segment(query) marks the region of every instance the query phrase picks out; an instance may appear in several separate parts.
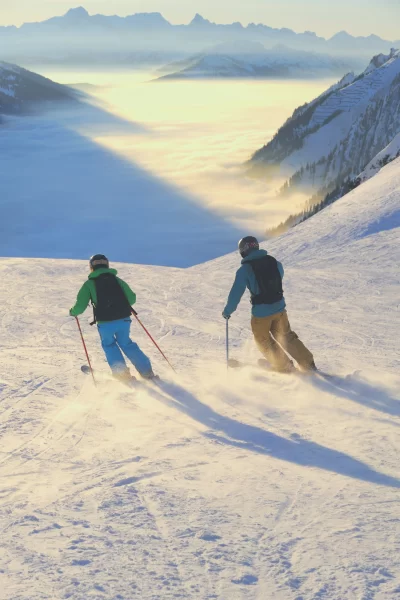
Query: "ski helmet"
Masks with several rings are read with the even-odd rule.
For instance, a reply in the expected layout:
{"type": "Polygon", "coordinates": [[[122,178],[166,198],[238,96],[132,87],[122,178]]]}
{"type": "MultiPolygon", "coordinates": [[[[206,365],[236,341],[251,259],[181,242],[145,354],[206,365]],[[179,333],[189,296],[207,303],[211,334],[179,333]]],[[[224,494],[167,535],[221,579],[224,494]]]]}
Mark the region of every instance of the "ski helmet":
{"type": "Polygon", "coordinates": [[[239,252],[243,258],[247,257],[253,250],[258,250],[259,248],[259,243],[257,239],[255,237],[251,236],[247,236],[247,237],[242,238],[239,242],[238,246],[239,252]]]}
{"type": "Polygon", "coordinates": [[[90,268],[95,271],[96,270],[100,268],[109,268],[109,261],[107,257],[105,255],[101,254],[96,254],[91,257],[90,260],[89,265],[90,263],[90,268]]]}

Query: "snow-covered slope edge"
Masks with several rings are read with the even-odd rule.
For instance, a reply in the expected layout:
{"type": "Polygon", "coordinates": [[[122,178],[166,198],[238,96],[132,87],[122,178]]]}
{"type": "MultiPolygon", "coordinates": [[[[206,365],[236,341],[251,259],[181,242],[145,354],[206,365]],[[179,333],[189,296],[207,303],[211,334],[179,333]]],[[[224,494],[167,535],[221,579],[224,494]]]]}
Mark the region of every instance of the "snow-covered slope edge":
{"type": "Polygon", "coordinates": [[[262,174],[278,167],[288,179],[288,191],[301,188],[309,192],[314,192],[339,185],[347,178],[356,177],[366,166],[372,158],[386,146],[400,130],[400,119],[398,109],[400,93],[400,52],[393,50],[389,56],[379,55],[372,60],[368,68],[359,77],[349,76],[343,79],[338,86],[332,88],[311,103],[296,110],[293,115],[277,133],[273,140],[254,155],[251,164],[254,171],[262,174]]]}
{"type": "Polygon", "coordinates": [[[17,114],[22,113],[41,103],[48,102],[69,102],[77,98],[77,92],[68,87],[56,83],[31,71],[27,70],[15,65],[0,61],[0,114],[17,114]]]}
{"type": "Polygon", "coordinates": [[[374,157],[361,174],[353,179],[349,178],[326,195],[320,201],[318,194],[312,197],[302,211],[296,214],[291,215],[283,222],[277,226],[267,231],[267,236],[274,237],[281,234],[314,216],[343,197],[366,181],[377,175],[383,167],[400,157],[400,134],[398,134],[389,145],[374,157]]]}
{"type": "MultiPolygon", "coordinates": [[[[220,314],[239,259],[237,253],[185,270],[119,264],[120,273],[137,290],[139,314],[180,372],[173,381],[138,328],[132,331],[167,382],[158,389],[142,389],[134,395],[106,384],[96,391],[78,371],[84,357],[75,323],[64,315],[86,274],[87,263],[74,261],[1,259],[0,320],[0,436],[1,600],[115,598],[150,600],[175,598],[270,600],[346,600],[396,598],[400,591],[398,496],[400,484],[398,452],[400,417],[398,339],[400,164],[395,160],[375,177],[322,213],[275,241],[270,250],[286,264],[285,288],[292,326],[315,353],[317,364],[341,374],[360,372],[333,382],[265,374],[251,368],[227,374],[224,365],[224,324],[220,314]]],[[[253,362],[257,355],[251,343],[247,302],[230,321],[231,354],[253,362]]],[[[104,368],[96,331],[81,319],[94,366],[104,368]]]]}
{"type": "Polygon", "coordinates": [[[383,150],[376,155],[359,176],[361,182],[365,181],[373,177],[386,165],[394,160],[400,156],[400,133],[395,136],[395,137],[383,150]]]}

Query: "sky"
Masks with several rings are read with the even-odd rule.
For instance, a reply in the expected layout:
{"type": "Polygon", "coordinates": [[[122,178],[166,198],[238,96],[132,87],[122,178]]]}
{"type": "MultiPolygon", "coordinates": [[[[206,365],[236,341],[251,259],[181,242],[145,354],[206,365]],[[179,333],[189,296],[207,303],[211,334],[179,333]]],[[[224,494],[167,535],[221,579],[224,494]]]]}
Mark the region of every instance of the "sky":
{"type": "MultiPolygon", "coordinates": [[[[118,14],[123,16],[137,12],[160,12],[172,23],[185,23],[190,21],[196,12],[213,21],[223,23],[239,21],[245,24],[252,22],[260,22],[275,27],[288,27],[296,31],[312,30],[326,38],[341,30],[345,30],[354,35],[368,35],[373,33],[387,39],[396,40],[400,38],[398,23],[400,18],[400,0],[228,0],[84,0],[80,3],[92,14],[118,14]]],[[[0,0],[0,25],[19,25],[24,22],[43,20],[64,12],[79,5],[80,1],[56,0],[14,0],[10,2],[0,0]]]]}

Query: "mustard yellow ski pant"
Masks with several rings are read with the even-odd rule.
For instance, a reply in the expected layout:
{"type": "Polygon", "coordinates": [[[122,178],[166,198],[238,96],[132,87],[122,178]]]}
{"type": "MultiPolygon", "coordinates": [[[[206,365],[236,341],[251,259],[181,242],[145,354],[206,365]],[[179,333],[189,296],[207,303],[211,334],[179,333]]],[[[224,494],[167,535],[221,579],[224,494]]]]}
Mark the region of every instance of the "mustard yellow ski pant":
{"type": "Polygon", "coordinates": [[[285,372],[291,370],[292,364],[288,354],[296,361],[301,369],[308,370],[314,362],[313,355],[300,340],[295,332],[291,329],[286,310],[268,317],[252,317],[251,326],[256,343],[259,349],[274,369],[285,372]]]}

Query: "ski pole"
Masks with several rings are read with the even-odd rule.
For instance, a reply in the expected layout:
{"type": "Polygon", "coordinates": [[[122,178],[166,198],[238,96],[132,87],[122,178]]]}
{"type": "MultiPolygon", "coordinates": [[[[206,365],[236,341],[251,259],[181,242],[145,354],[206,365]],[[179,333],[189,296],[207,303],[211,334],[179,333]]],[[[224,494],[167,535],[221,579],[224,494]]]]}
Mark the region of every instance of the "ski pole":
{"type": "Polygon", "coordinates": [[[83,335],[82,331],[78,317],[75,317],[80,334],[84,349],[88,363],[90,369],[94,384],[96,387],[96,382],[94,374],[86,345],[83,335]]]}
{"type": "Polygon", "coordinates": [[[227,370],[229,370],[229,319],[226,319],[226,354],[227,366],[227,370]]]}
{"type": "Polygon", "coordinates": [[[147,335],[156,347],[165,360],[173,371],[176,373],[176,371],[166,356],[157,343],[146,328],[141,321],[138,316],[138,313],[133,309],[131,309],[132,313],[147,335]]]}

